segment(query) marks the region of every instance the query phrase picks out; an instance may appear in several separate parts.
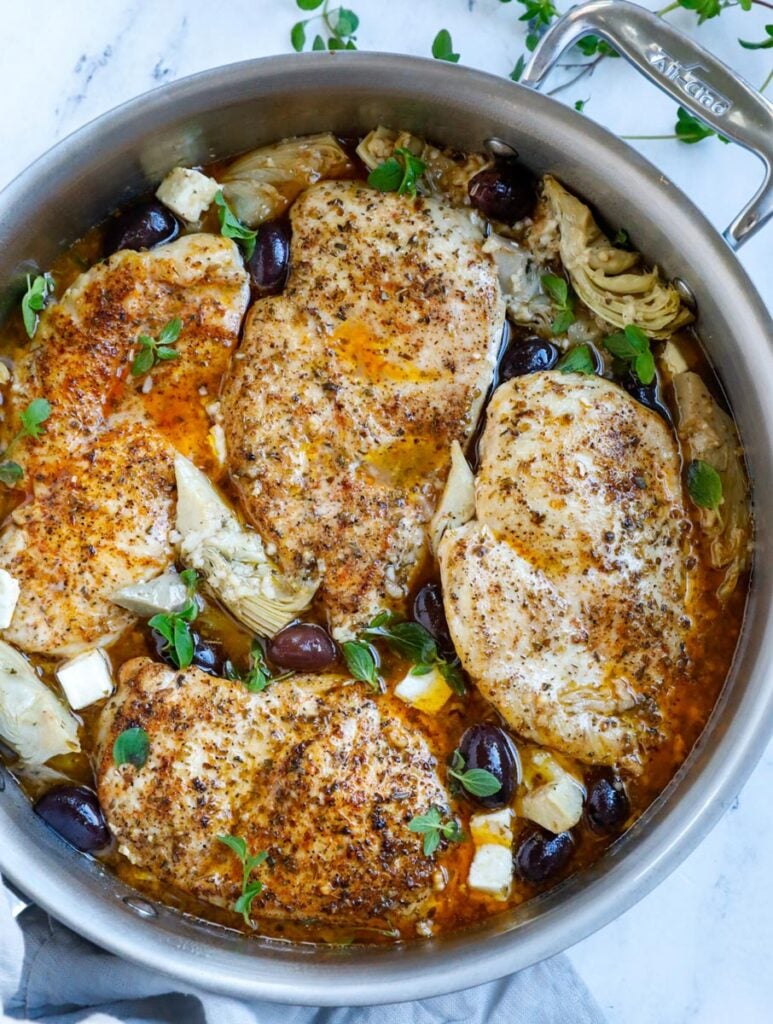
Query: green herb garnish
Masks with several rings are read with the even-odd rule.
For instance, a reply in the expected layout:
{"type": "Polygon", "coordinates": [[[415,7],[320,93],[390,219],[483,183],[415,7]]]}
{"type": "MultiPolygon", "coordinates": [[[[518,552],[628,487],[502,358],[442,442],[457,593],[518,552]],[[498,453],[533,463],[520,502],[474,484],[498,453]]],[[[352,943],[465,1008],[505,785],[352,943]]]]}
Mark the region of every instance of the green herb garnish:
{"type": "Polygon", "coordinates": [[[292,48],[298,52],[303,50],[307,41],[307,25],[318,20],[319,31],[314,36],[311,50],[318,51],[356,50],[356,32],[359,26],[359,17],[355,12],[342,6],[330,9],[330,0],[296,0],[297,7],[306,13],[319,10],[319,14],[293,24],[290,36],[292,48]]]}
{"type": "Polygon", "coordinates": [[[596,371],[596,363],[590,347],[586,344],[581,344],[572,347],[563,355],[555,366],[561,373],[579,373],[592,376],[596,371]]]}
{"type": "Polygon", "coordinates": [[[240,221],[232,211],[225,199],[221,190],[215,195],[215,200],[218,210],[218,216],[222,235],[226,237],[241,243],[244,251],[244,255],[247,260],[251,258],[255,251],[257,232],[249,228],[240,221]]]}
{"type": "Polygon", "coordinates": [[[192,665],[194,653],[194,643],[190,625],[196,619],[199,609],[196,594],[198,575],[194,570],[187,569],[180,574],[181,581],[186,585],[187,599],[182,609],[178,612],[157,614],[148,621],[149,627],[159,633],[166,642],[165,648],[175,665],[182,670],[192,665]]]}
{"type": "Polygon", "coordinates": [[[557,312],[551,326],[552,334],[557,335],[565,333],[575,321],[574,307],[575,303],[575,298],[568,283],[564,278],[551,274],[545,274],[541,276],[541,286],[552,300],[557,312]]]}
{"type": "Polygon", "coordinates": [[[54,292],[55,283],[50,274],[46,273],[32,279],[27,275],[27,289],[21,301],[21,307],[24,326],[27,334],[31,339],[36,331],[39,321],[39,313],[45,306],[48,295],[54,292]]]}
{"type": "Polygon", "coordinates": [[[397,147],[393,155],[368,174],[368,184],[382,192],[396,192],[401,195],[415,197],[417,193],[417,182],[426,169],[425,163],[404,147],[397,147]]]}
{"type": "Polygon", "coordinates": [[[696,505],[702,508],[715,511],[719,508],[723,498],[723,490],[721,478],[716,470],[709,464],[702,460],[692,460],[687,469],[687,486],[691,498],[696,505]]]}
{"type": "Polygon", "coordinates": [[[418,623],[402,620],[390,612],[381,612],[362,631],[362,636],[370,640],[382,639],[386,641],[391,651],[404,659],[413,663],[412,674],[421,676],[436,667],[456,694],[462,695],[466,692],[463,675],[458,660],[448,661],[440,656],[436,642],[430,633],[418,623]]]}
{"type": "Polygon", "coordinates": [[[739,39],[738,41],[741,46],[748,50],[768,49],[773,47],[773,24],[769,24],[764,27],[768,38],[759,42],[748,41],[739,39]]]}
{"type": "Polygon", "coordinates": [[[436,59],[453,63],[458,63],[461,56],[453,51],[453,44],[451,35],[449,31],[445,29],[441,29],[437,34],[432,44],[432,56],[436,59]]]}
{"type": "Polygon", "coordinates": [[[656,371],[654,358],[650,348],[650,341],[646,334],[637,326],[633,324],[627,324],[622,332],[609,335],[604,338],[604,346],[610,353],[629,367],[642,384],[647,385],[651,384],[655,377],[656,371]]]}
{"type": "Polygon", "coordinates": [[[674,129],[677,140],[687,144],[694,144],[716,135],[720,142],[729,143],[728,139],[720,135],[697,118],[680,106],[677,112],[677,121],[674,129]]]}
{"type": "Polygon", "coordinates": [[[349,640],[342,644],[342,650],[348,670],[354,679],[365,682],[376,692],[380,692],[382,687],[382,681],[378,671],[376,657],[370,644],[361,640],[349,640]]]}
{"type": "Polygon", "coordinates": [[[150,749],[149,737],[146,731],[138,726],[122,731],[113,744],[113,759],[116,765],[130,764],[137,768],[142,768],[147,761],[150,749]]]}
{"type": "Polygon", "coordinates": [[[454,751],[449,769],[449,776],[465,790],[472,795],[480,797],[487,797],[500,792],[502,785],[493,773],[485,769],[467,769],[464,758],[459,749],[454,751]]]}
{"type": "Polygon", "coordinates": [[[244,673],[238,672],[230,661],[225,662],[224,670],[226,677],[242,682],[250,693],[259,693],[266,689],[270,682],[275,682],[290,676],[292,672],[285,672],[277,676],[273,675],[266,661],[264,648],[260,640],[254,639],[251,645],[250,650],[249,669],[244,673]]]}
{"type": "Polygon", "coordinates": [[[254,870],[265,862],[267,858],[267,851],[262,851],[253,856],[249,854],[246,842],[242,837],[231,835],[218,835],[218,840],[230,848],[238,857],[242,865],[243,870],[241,895],[234,904],[234,911],[242,914],[245,924],[252,926],[251,911],[253,900],[263,891],[263,883],[259,880],[250,880],[250,876],[254,870]]]}
{"type": "Polygon", "coordinates": [[[139,336],[138,341],[140,348],[131,365],[131,372],[133,376],[140,376],[148,372],[160,361],[167,361],[179,358],[180,353],[172,347],[178,340],[182,330],[183,324],[179,317],[175,317],[164,325],[156,338],[143,334],[139,336]]]}
{"type": "MultiPolygon", "coordinates": [[[[19,441],[28,437],[34,439],[39,438],[45,431],[42,425],[49,417],[51,413],[51,404],[44,398],[38,398],[32,400],[19,415],[21,426],[13,437],[2,454],[3,457],[7,456],[19,441]]],[[[12,487],[23,478],[23,468],[16,462],[5,458],[0,465],[0,482],[12,487]]]]}
{"type": "Polygon", "coordinates": [[[454,818],[450,818],[444,821],[441,809],[434,805],[427,814],[415,816],[409,824],[409,830],[423,835],[423,852],[425,856],[431,857],[439,847],[442,837],[451,842],[461,842],[464,838],[464,834],[458,821],[454,818]]]}

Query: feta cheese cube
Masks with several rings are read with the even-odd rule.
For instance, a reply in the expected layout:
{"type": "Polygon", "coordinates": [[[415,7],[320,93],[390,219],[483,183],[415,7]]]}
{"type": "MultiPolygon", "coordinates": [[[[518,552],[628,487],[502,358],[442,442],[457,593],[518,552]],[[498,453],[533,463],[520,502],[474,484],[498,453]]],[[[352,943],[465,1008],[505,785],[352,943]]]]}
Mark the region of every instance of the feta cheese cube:
{"type": "Polygon", "coordinates": [[[514,814],[511,808],[507,807],[493,812],[474,814],[470,820],[470,831],[473,842],[477,846],[482,846],[488,844],[501,845],[509,848],[514,840],[511,826],[514,814]]]}
{"type": "Polygon", "coordinates": [[[174,213],[183,219],[190,222],[198,221],[203,213],[211,204],[220,188],[218,182],[196,170],[182,167],[177,167],[168,173],[156,191],[157,198],[174,213]]]}
{"type": "Polygon", "coordinates": [[[227,457],[226,439],[223,427],[217,423],[209,429],[208,435],[210,446],[218,462],[221,466],[225,465],[227,457]]]}
{"type": "Polygon", "coordinates": [[[454,693],[440,672],[435,666],[421,676],[409,672],[401,682],[395,687],[394,694],[406,703],[419,710],[430,714],[437,713],[454,693]]]}
{"type": "Polygon", "coordinates": [[[93,649],[63,664],[56,671],[56,675],[73,710],[81,709],[109,696],[114,688],[110,663],[106,654],[100,649],[93,649]]]}
{"type": "Polygon", "coordinates": [[[0,569],[0,629],[4,629],[10,626],[19,596],[20,592],[20,586],[17,580],[9,573],[4,569],[0,569]]]}
{"type": "Polygon", "coordinates": [[[582,816],[584,795],[583,788],[567,773],[555,782],[544,784],[527,793],[519,799],[518,808],[520,814],[551,832],[556,834],[569,830],[579,822],[582,816]]]}
{"type": "Polygon", "coordinates": [[[689,366],[679,346],[674,342],[669,340],[664,346],[658,358],[662,368],[672,377],[688,370],[689,366]]]}
{"type": "Polygon", "coordinates": [[[501,845],[488,843],[477,847],[469,870],[468,881],[469,888],[503,900],[509,895],[513,876],[513,859],[511,849],[501,845]]]}

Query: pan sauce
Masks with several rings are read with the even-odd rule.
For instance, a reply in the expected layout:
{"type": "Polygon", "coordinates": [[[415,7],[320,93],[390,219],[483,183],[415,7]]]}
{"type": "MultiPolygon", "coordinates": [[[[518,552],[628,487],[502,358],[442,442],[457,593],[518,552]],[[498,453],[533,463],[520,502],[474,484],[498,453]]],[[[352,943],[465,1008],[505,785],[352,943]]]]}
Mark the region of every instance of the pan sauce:
{"type": "MultiPolygon", "coordinates": [[[[710,713],[729,668],[741,624],[748,580],[745,573],[724,604],[715,597],[725,573],[706,570],[709,583],[694,614],[697,623],[695,649],[688,652],[698,669],[687,684],[674,689],[664,713],[671,726],[671,736],[649,760],[642,775],[623,775],[631,809],[624,827],[630,825],[664,787],[696,741],[710,713]]],[[[621,831],[601,837],[583,819],[573,830],[575,848],[569,863],[543,883],[530,883],[515,875],[510,896],[505,903],[468,890],[467,877],[474,850],[470,842],[450,844],[441,859],[448,878],[427,916],[436,932],[466,927],[527,900],[596,860],[621,831]]],[[[385,653],[383,673],[388,693],[380,699],[388,702],[407,729],[423,732],[440,766],[448,763],[465,729],[480,722],[505,722],[472,686],[465,697],[454,696],[439,715],[424,715],[391,696],[392,687],[409,671],[411,663],[385,653]]],[[[235,503],[239,498],[213,454],[209,438],[210,421],[203,402],[188,396],[154,409],[152,391],[146,398],[148,411],[163,434],[211,477],[235,503]]],[[[396,937],[394,919],[375,919],[368,929],[324,923],[276,922],[255,915],[259,933],[301,941],[350,942],[389,942],[396,937]]],[[[240,928],[239,916],[194,899],[155,879],[112,848],[102,857],[125,881],[151,896],[193,914],[240,928]]],[[[235,664],[246,663],[251,636],[209,598],[197,625],[203,637],[219,641],[235,664]]],[[[75,782],[93,786],[93,761],[100,704],[82,711],[82,754],[56,759],[51,766],[75,782]]],[[[96,228],[64,254],[51,269],[59,296],[81,272],[101,257],[103,228],[96,228]]],[[[138,622],[108,649],[114,668],[137,655],[156,656],[146,625],[138,622]]],[[[679,344],[716,396],[721,392],[691,328],[678,333],[679,344]]],[[[3,326],[0,351],[12,361],[28,343],[19,317],[13,317],[3,326]]],[[[405,606],[412,607],[412,598],[421,585],[439,579],[436,563],[428,557],[405,606]]],[[[480,809],[463,797],[454,801],[453,810],[468,836],[470,816],[480,809]]],[[[51,783],[20,771],[17,776],[33,800],[51,783]]],[[[30,659],[56,691],[54,668],[59,660],[32,655],[30,659]]],[[[411,477],[422,469],[409,449],[400,459],[399,473],[411,477]]],[[[529,821],[517,818],[514,828],[514,849],[534,829],[529,821]]],[[[24,497],[4,489],[2,513],[4,519],[24,497]]],[[[303,618],[325,623],[325,609],[317,602],[303,618]]],[[[397,930],[405,939],[415,936],[415,921],[397,922],[397,930]]],[[[694,528],[706,562],[708,555],[696,514],[694,528]]],[[[664,388],[665,401],[673,408],[673,397],[668,386],[664,388]]],[[[204,228],[217,231],[217,224],[210,214],[204,228]]],[[[347,336],[346,343],[355,353],[357,337],[347,336]]],[[[526,332],[513,328],[516,343],[526,332]]],[[[593,780],[593,769],[587,768],[586,783],[593,780]]],[[[217,178],[223,166],[209,169],[217,178]]],[[[269,870],[261,876],[270,888],[269,870]]],[[[422,855],[417,836],[417,857],[422,855]]]]}

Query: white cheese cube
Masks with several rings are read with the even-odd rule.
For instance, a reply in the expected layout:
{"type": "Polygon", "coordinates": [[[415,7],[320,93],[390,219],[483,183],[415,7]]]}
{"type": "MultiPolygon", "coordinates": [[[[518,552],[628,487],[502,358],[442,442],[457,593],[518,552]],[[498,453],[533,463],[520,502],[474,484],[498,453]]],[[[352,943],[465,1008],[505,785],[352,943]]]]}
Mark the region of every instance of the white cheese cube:
{"type": "Polygon", "coordinates": [[[0,629],[4,629],[10,626],[19,596],[20,592],[20,586],[17,580],[4,569],[0,569],[0,629]]]}
{"type": "Polygon", "coordinates": [[[196,170],[182,167],[177,167],[168,173],[156,191],[157,198],[174,213],[188,222],[197,222],[203,213],[211,204],[220,188],[218,182],[196,170]]]}
{"type": "Polygon", "coordinates": [[[453,691],[437,668],[433,667],[426,674],[418,675],[409,672],[401,682],[395,687],[394,694],[406,703],[424,712],[432,714],[440,710],[452,695],[453,691]]]}
{"type": "Polygon", "coordinates": [[[579,822],[582,816],[584,795],[583,788],[567,773],[556,781],[542,785],[527,793],[519,799],[518,810],[521,815],[555,834],[569,830],[579,822]]]}
{"type": "Polygon", "coordinates": [[[493,812],[474,814],[470,820],[470,830],[473,843],[477,846],[492,844],[510,847],[513,839],[512,827],[511,827],[514,814],[511,808],[507,807],[493,812]]]}
{"type": "Polygon", "coordinates": [[[658,358],[661,367],[666,371],[669,376],[673,377],[689,369],[688,364],[679,346],[674,342],[669,340],[664,346],[658,358]]]}
{"type": "Polygon", "coordinates": [[[473,860],[469,870],[468,881],[469,888],[503,900],[509,895],[513,876],[513,858],[510,848],[495,844],[486,844],[476,848],[473,860]]]}
{"type": "Polygon", "coordinates": [[[114,688],[110,663],[106,654],[100,649],[93,649],[63,664],[56,671],[56,675],[73,710],[81,709],[109,696],[114,688]]]}

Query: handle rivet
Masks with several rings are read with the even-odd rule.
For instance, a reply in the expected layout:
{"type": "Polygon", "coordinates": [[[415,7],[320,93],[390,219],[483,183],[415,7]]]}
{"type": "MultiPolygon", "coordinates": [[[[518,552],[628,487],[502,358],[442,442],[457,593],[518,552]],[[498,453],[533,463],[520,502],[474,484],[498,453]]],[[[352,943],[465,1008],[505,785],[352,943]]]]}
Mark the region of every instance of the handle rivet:
{"type": "Polygon", "coordinates": [[[693,311],[697,308],[697,301],[691,287],[681,278],[678,277],[673,279],[673,284],[684,304],[693,311]]]}
{"type": "Polygon", "coordinates": [[[123,903],[141,917],[150,918],[157,916],[157,911],[155,907],[145,900],[137,897],[128,897],[123,897],[123,903]]]}
{"type": "Polygon", "coordinates": [[[484,148],[490,155],[496,158],[513,159],[518,157],[518,151],[511,145],[503,140],[495,137],[484,140],[484,148]]]}

